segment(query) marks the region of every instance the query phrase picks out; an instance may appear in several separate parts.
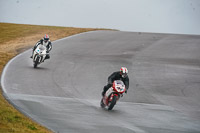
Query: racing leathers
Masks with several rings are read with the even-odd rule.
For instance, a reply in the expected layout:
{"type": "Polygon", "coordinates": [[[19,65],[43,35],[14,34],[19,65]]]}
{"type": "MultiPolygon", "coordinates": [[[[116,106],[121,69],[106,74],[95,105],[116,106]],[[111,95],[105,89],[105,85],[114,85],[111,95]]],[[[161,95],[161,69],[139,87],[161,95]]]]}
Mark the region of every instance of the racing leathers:
{"type": "Polygon", "coordinates": [[[123,81],[123,82],[125,85],[126,91],[125,92],[126,94],[129,87],[129,79],[128,74],[124,79],[120,73],[120,71],[119,71],[112,73],[108,78],[108,84],[105,86],[104,86],[102,94],[103,97],[106,92],[112,85],[114,81],[115,80],[119,80],[123,81]]]}
{"type": "MultiPolygon", "coordinates": [[[[45,42],[44,39],[42,39],[38,41],[33,48],[32,55],[33,55],[34,50],[36,49],[38,45],[42,44],[42,45],[46,46],[47,50],[47,52],[46,50],[47,54],[45,58],[45,59],[49,59],[50,57],[49,52],[50,52],[52,48],[52,44],[50,40],[49,40],[45,42]]],[[[32,58],[32,56],[30,57],[32,58]]]]}

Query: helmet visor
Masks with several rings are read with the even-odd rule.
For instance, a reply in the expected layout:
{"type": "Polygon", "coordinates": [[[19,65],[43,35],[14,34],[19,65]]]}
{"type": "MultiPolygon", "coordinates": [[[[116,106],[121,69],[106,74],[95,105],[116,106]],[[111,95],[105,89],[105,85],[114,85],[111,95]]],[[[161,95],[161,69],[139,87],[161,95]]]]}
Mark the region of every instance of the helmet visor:
{"type": "Polygon", "coordinates": [[[124,78],[127,77],[127,73],[122,73],[122,77],[124,78]]]}
{"type": "Polygon", "coordinates": [[[44,42],[46,43],[49,39],[48,38],[44,38],[44,42]]]}

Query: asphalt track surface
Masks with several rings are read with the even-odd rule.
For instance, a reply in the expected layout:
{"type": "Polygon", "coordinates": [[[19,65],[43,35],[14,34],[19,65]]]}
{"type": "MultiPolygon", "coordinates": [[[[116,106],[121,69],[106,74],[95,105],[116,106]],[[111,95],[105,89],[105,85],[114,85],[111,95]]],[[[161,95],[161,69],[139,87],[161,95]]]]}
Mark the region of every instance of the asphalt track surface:
{"type": "Polygon", "coordinates": [[[8,100],[13,103],[15,107],[36,121],[55,132],[64,133],[135,133],[200,133],[200,36],[188,35],[138,33],[115,31],[97,31],[80,34],[53,42],[53,48],[51,54],[51,59],[47,60],[36,69],[34,69],[30,57],[31,49],[17,56],[8,63],[3,72],[1,79],[1,83],[4,93],[8,100]],[[121,66],[125,66],[129,69],[130,87],[127,94],[122,97],[112,111],[108,111],[100,107],[101,92],[103,87],[107,82],[107,77],[113,72],[119,70],[121,66]]]}

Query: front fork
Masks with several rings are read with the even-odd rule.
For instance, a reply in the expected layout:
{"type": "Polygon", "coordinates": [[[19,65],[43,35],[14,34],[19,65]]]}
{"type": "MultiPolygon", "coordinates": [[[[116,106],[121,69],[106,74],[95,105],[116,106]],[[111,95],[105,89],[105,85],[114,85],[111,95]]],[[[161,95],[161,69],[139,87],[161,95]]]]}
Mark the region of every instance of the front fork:
{"type": "Polygon", "coordinates": [[[118,96],[117,97],[117,102],[118,100],[120,96],[120,95],[116,93],[113,93],[109,96],[111,97],[108,97],[106,101],[106,105],[108,105],[112,100],[114,95],[118,96]]]}

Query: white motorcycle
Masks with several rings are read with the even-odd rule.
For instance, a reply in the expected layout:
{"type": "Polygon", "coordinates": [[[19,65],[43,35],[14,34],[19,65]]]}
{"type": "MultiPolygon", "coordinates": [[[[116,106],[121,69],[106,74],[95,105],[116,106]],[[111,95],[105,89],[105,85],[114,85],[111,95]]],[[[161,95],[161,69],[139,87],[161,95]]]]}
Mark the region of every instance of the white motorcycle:
{"type": "Polygon", "coordinates": [[[38,45],[36,49],[34,50],[33,55],[33,65],[35,69],[40,63],[41,65],[42,61],[43,63],[47,55],[47,48],[43,45],[38,45]]]}

